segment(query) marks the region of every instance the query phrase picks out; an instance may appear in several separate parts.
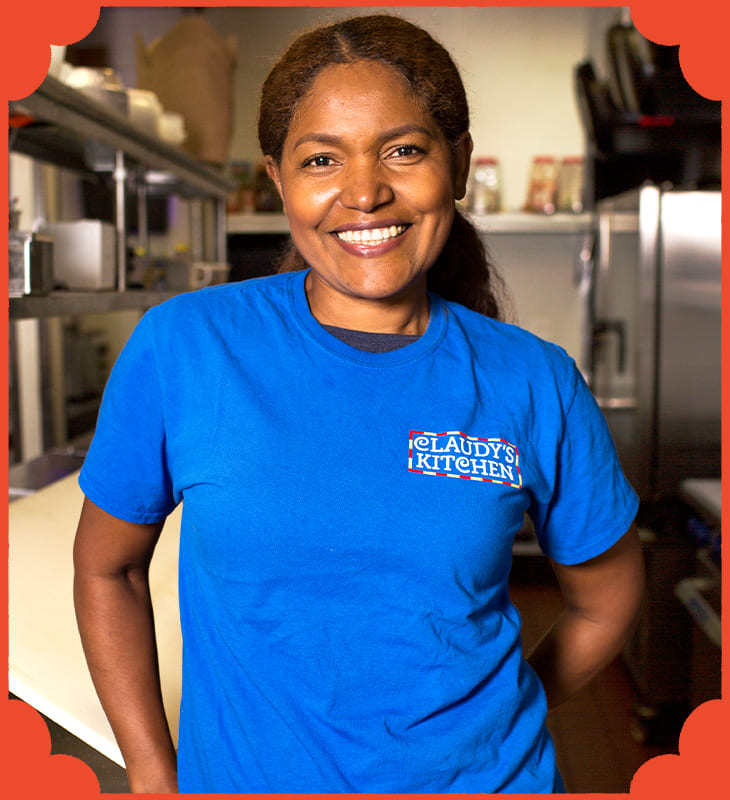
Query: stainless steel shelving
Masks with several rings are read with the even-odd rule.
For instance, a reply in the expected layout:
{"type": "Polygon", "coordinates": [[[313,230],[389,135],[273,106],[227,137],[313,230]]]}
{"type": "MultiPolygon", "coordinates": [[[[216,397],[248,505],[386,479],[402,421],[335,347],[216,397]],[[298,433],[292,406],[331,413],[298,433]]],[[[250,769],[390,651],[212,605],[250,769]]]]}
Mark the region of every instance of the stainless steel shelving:
{"type": "Polygon", "coordinates": [[[480,232],[486,235],[495,234],[522,234],[526,235],[545,234],[583,233],[591,229],[593,222],[593,216],[590,212],[576,213],[556,213],[551,215],[527,212],[500,212],[492,214],[471,216],[472,221],[480,232]]]}
{"type": "MultiPolygon", "coordinates": [[[[196,160],[135,126],[119,112],[48,76],[33,94],[10,104],[11,119],[28,118],[10,129],[10,150],[91,177],[99,173],[111,173],[116,186],[117,292],[54,292],[47,296],[10,298],[10,319],[146,308],[169,297],[171,292],[126,291],[125,261],[127,222],[124,215],[124,201],[128,176],[133,173],[143,196],[154,193],[172,194],[191,199],[203,215],[202,205],[207,201],[215,204],[214,259],[224,261],[226,251],[226,197],[236,187],[220,170],[196,160]]],[[[139,235],[146,240],[146,220],[144,216],[144,203],[140,203],[139,235]]],[[[193,230],[201,230],[202,221],[193,230]]]]}
{"type": "Polygon", "coordinates": [[[59,291],[40,296],[10,297],[9,310],[9,320],[29,319],[34,318],[39,319],[58,316],[73,316],[91,313],[103,313],[130,310],[145,310],[173,296],[179,292],[148,290],[133,290],[123,291],[108,290],[104,291],[59,291]]]}
{"type": "Polygon", "coordinates": [[[49,75],[33,94],[10,105],[11,113],[25,114],[34,119],[30,124],[16,129],[17,137],[13,144],[13,149],[48,163],[88,172],[93,170],[84,162],[84,144],[93,141],[125,154],[129,165],[136,164],[148,171],[165,173],[163,181],[167,190],[174,189],[185,196],[214,197],[224,199],[235,185],[216,169],[196,160],[137,127],[121,114],[57,80],[49,75]]]}
{"type": "Polygon", "coordinates": [[[46,295],[9,298],[11,399],[11,459],[19,462],[33,456],[38,443],[36,434],[39,430],[42,451],[65,445],[71,435],[67,426],[70,408],[62,375],[65,356],[60,342],[62,318],[125,311],[141,312],[171,297],[178,292],[127,289],[126,266],[128,239],[127,192],[136,193],[138,245],[144,246],[148,241],[147,199],[154,195],[174,195],[184,198],[190,213],[190,247],[194,260],[226,261],[226,199],[235,186],[220,170],[192,158],[135,126],[122,114],[49,76],[31,96],[10,103],[9,151],[26,155],[41,163],[58,166],[87,180],[108,185],[114,194],[117,274],[115,290],[95,291],[53,291],[46,295]],[[26,401],[21,408],[19,397],[18,341],[15,335],[21,328],[20,320],[36,320],[31,336],[28,325],[22,327],[38,347],[37,381],[26,379],[26,401]]]}

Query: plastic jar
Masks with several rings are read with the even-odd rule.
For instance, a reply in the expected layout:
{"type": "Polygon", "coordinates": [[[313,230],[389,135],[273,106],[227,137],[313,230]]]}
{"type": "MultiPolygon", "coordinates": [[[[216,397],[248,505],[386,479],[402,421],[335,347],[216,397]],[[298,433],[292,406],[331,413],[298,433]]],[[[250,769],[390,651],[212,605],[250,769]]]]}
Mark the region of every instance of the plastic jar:
{"type": "Polygon", "coordinates": [[[471,182],[467,206],[469,211],[476,214],[493,213],[499,211],[501,206],[499,164],[497,159],[493,157],[478,157],[473,164],[471,182]]]}
{"type": "Polygon", "coordinates": [[[557,209],[566,212],[579,213],[583,211],[583,181],[584,169],[582,156],[569,156],[562,159],[558,180],[557,209]]]}
{"type": "Polygon", "coordinates": [[[530,172],[526,205],[526,210],[551,214],[555,211],[558,170],[558,164],[553,156],[536,156],[533,160],[530,172]]]}

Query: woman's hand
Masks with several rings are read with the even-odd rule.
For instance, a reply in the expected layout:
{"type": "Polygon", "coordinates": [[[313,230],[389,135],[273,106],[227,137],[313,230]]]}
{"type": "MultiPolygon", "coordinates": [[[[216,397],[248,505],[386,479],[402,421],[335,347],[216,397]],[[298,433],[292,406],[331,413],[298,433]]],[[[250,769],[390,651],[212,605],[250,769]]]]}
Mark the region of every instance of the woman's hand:
{"type": "Polygon", "coordinates": [[[608,551],[584,563],[568,566],[552,562],[566,605],[565,610],[528,657],[528,661],[542,681],[550,708],[554,708],[577,692],[618,655],[632,632],[639,616],[645,585],[644,562],[637,528],[633,524],[628,532],[608,551]]]}
{"type": "Polygon", "coordinates": [[[177,793],[176,756],[163,706],[148,574],[149,564],[163,524],[145,525],[126,522],[109,515],[87,499],[84,503],[74,545],[74,598],[79,629],[91,676],[124,758],[131,792],[177,793]]]}

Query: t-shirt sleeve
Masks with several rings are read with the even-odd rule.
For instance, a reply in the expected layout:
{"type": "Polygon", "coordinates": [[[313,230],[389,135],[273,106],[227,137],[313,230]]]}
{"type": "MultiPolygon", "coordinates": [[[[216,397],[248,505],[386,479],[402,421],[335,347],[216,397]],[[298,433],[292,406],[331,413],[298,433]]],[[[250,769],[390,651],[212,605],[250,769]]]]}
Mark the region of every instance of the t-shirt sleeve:
{"type": "Polygon", "coordinates": [[[105,389],[95,433],[79,477],[79,483],[84,494],[107,513],[130,522],[149,523],[161,521],[174,509],[180,499],[174,492],[167,462],[163,392],[156,356],[153,313],[147,312],[135,329],[113,368],[105,389]]]}
{"type": "Polygon", "coordinates": [[[580,563],[605,552],[629,529],[638,509],[638,497],[624,475],[606,420],[580,373],[571,361],[571,393],[565,392],[569,399],[565,408],[560,435],[556,437],[551,475],[551,492],[544,502],[535,502],[530,512],[540,544],[545,553],[559,563],[568,565],[580,563]]]}

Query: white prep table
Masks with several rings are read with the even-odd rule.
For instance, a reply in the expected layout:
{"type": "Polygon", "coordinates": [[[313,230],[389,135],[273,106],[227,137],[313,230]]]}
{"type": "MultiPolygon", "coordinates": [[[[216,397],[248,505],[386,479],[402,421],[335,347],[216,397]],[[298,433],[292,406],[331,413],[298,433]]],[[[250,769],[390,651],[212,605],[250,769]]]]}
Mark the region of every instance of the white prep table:
{"type": "MultiPolygon", "coordinates": [[[[36,493],[13,502],[9,507],[9,691],[123,767],[123,760],[93,687],[82,650],[74,612],[72,592],[72,547],[83,497],[76,472],[36,493]]],[[[181,688],[181,663],[182,643],[179,620],[177,580],[178,548],[181,507],[166,522],[152,561],[150,579],[156,626],[164,702],[174,741],[177,737],[181,688]]]]}

